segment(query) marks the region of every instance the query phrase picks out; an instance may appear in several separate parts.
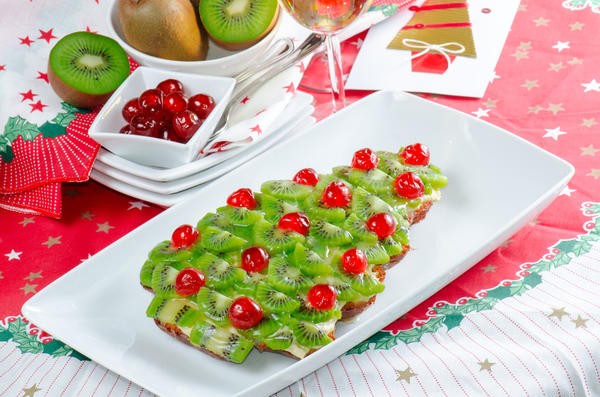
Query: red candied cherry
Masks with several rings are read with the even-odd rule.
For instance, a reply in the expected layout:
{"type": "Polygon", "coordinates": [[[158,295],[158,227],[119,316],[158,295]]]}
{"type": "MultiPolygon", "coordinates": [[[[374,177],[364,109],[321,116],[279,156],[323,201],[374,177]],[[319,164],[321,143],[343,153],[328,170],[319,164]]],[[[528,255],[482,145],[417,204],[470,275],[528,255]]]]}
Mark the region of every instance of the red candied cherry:
{"type": "Polygon", "coordinates": [[[398,175],[394,181],[394,186],[397,193],[401,196],[410,199],[414,199],[420,197],[424,194],[424,185],[422,181],[418,176],[411,172],[405,172],[405,173],[398,175]]]}
{"type": "Polygon", "coordinates": [[[233,207],[246,208],[251,210],[256,208],[257,203],[253,193],[251,189],[247,188],[240,188],[231,194],[227,199],[227,204],[233,207]]]}
{"type": "Polygon", "coordinates": [[[293,181],[299,184],[311,186],[315,186],[319,180],[319,176],[317,172],[311,168],[304,168],[297,172],[293,178],[293,181]]]}
{"type": "Polygon", "coordinates": [[[372,150],[368,148],[364,148],[359,150],[355,152],[352,161],[351,166],[356,169],[367,170],[373,169],[377,167],[379,163],[379,158],[372,150]]]}
{"type": "Polygon", "coordinates": [[[164,96],[163,101],[163,109],[168,112],[175,114],[184,111],[187,107],[187,100],[183,93],[179,92],[173,92],[164,96]]]}
{"type": "Polygon", "coordinates": [[[366,224],[367,229],[373,232],[377,235],[379,239],[384,239],[394,234],[397,225],[397,221],[392,215],[388,213],[383,212],[381,213],[377,213],[373,215],[367,219],[366,224]]]}
{"type": "Polygon", "coordinates": [[[148,89],[142,93],[139,97],[139,104],[143,112],[150,113],[158,111],[162,109],[162,104],[163,96],[162,91],[155,88],[151,89],[148,89]]]}
{"type": "Polygon", "coordinates": [[[318,310],[327,310],[331,309],[336,306],[337,298],[337,293],[334,287],[328,284],[318,284],[312,287],[311,287],[307,294],[307,299],[310,305],[314,308],[318,310]]]}
{"type": "Polygon", "coordinates": [[[196,94],[189,98],[188,103],[188,109],[192,111],[197,114],[200,119],[206,119],[215,106],[215,102],[213,97],[209,95],[203,94],[196,94]]]}
{"type": "Polygon", "coordinates": [[[131,119],[130,125],[131,133],[133,134],[152,137],[155,137],[159,135],[160,128],[160,124],[157,118],[151,116],[146,114],[138,114],[131,119]]]}
{"type": "Polygon", "coordinates": [[[124,119],[129,123],[134,116],[142,113],[142,109],[140,106],[139,99],[136,97],[126,102],[122,109],[122,115],[124,119]]]}
{"type": "Polygon", "coordinates": [[[158,89],[163,92],[164,96],[172,93],[179,92],[183,93],[184,89],[183,85],[179,80],[175,79],[167,79],[162,81],[155,87],[158,89]]]}
{"type": "Polygon", "coordinates": [[[130,124],[125,124],[119,131],[119,133],[126,134],[132,134],[133,132],[130,124]]]}
{"type": "Polygon", "coordinates": [[[185,248],[191,246],[199,237],[199,233],[197,229],[193,226],[185,224],[176,228],[173,232],[171,238],[171,243],[172,247],[176,249],[185,248]]]}
{"type": "Polygon", "coordinates": [[[403,163],[409,165],[420,165],[424,166],[429,164],[430,156],[429,148],[425,145],[420,143],[415,143],[407,146],[401,151],[399,155],[403,163]]]}
{"type": "Polygon", "coordinates": [[[189,140],[201,126],[202,122],[195,113],[188,110],[184,110],[184,111],[174,114],[172,120],[172,127],[175,133],[181,137],[185,141],[189,140]]]}
{"type": "Polygon", "coordinates": [[[183,268],[178,274],[175,281],[175,291],[180,295],[184,297],[197,293],[205,284],[205,275],[199,270],[195,268],[183,268]]]}
{"type": "Polygon", "coordinates": [[[248,329],[257,325],[261,320],[263,316],[263,312],[259,304],[250,298],[242,295],[234,300],[228,310],[228,316],[233,326],[239,329],[248,329]]]}
{"type": "Polygon", "coordinates": [[[284,215],[280,218],[278,224],[278,228],[285,231],[293,231],[303,235],[307,235],[310,227],[310,222],[308,218],[304,213],[298,212],[292,212],[284,215]]]}
{"type": "Polygon", "coordinates": [[[344,252],[341,259],[344,270],[349,273],[357,275],[364,273],[367,268],[368,264],[367,258],[365,253],[361,250],[357,248],[353,248],[344,252]]]}
{"type": "Polygon", "coordinates": [[[247,249],[242,252],[241,261],[241,267],[248,272],[259,272],[267,267],[270,257],[269,253],[267,252],[265,248],[258,246],[254,246],[247,249]]]}
{"type": "Polygon", "coordinates": [[[321,199],[322,203],[327,207],[343,207],[347,206],[350,202],[352,197],[351,192],[347,185],[340,181],[334,181],[329,184],[324,190],[321,199]]]}

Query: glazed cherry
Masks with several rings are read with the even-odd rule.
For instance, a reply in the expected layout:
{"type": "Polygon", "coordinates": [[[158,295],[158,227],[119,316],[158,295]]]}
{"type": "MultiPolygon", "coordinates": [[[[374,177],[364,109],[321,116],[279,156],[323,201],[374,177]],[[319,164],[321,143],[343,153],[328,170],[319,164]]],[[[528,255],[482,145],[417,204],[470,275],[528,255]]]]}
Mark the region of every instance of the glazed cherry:
{"type": "Polygon", "coordinates": [[[197,293],[205,284],[205,275],[199,270],[195,268],[183,268],[178,274],[175,281],[175,291],[180,295],[184,297],[197,293]]]}
{"type": "Polygon", "coordinates": [[[251,189],[247,188],[240,188],[231,194],[227,199],[227,204],[233,207],[252,209],[256,208],[257,203],[253,193],[251,189]]]}
{"type": "Polygon", "coordinates": [[[248,329],[257,325],[261,320],[263,316],[262,308],[255,301],[248,297],[243,296],[235,299],[232,303],[228,310],[228,316],[233,326],[239,329],[248,329]]]}
{"type": "Polygon", "coordinates": [[[398,195],[410,199],[414,199],[420,197],[424,194],[424,185],[422,181],[418,176],[411,172],[405,172],[405,173],[398,175],[394,181],[394,187],[398,195]]]}
{"type": "Polygon", "coordinates": [[[173,92],[164,96],[163,101],[163,109],[168,112],[175,114],[184,111],[187,107],[187,100],[183,93],[179,92],[173,92]]]}
{"type": "Polygon", "coordinates": [[[184,89],[183,85],[179,80],[175,79],[166,79],[159,83],[156,88],[163,92],[164,96],[172,93],[179,92],[183,93],[184,89]]]}
{"type": "Polygon", "coordinates": [[[189,140],[200,127],[202,122],[197,115],[189,110],[184,110],[184,111],[174,114],[172,120],[172,127],[175,133],[181,137],[185,141],[189,140]]]}
{"type": "Polygon", "coordinates": [[[162,105],[163,95],[161,91],[155,88],[153,89],[149,89],[143,92],[139,97],[139,105],[143,112],[150,113],[155,112],[162,109],[162,105]]]}
{"type": "Polygon", "coordinates": [[[278,223],[278,228],[285,231],[293,231],[303,235],[307,235],[310,227],[310,222],[307,216],[300,212],[294,212],[283,215],[280,219],[278,223]]]}
{"type": "Polygon", "coordinates": [[[377,235],[379,239],[384,239],[394,234],[397,225],[397,221],[392,215],[388,213],[382,212],[373,215],[367,219],[366,224],[367,229],[373,232],[377,235]]]}
{"type": "Polygon", "coordinates": [[[334,308],[336,304],[337,300],[337,293],[334,287],[330,285],[326,284],[318,284],[312,287],[311,287],[307,294],[307,299],[310,305],[314,308],[318,310],[328,310],[334,308]]]}
{"type": "Polygon", "coordinates": [[[364,273],[367,268],[368,264],[367,258],[365,254],[362,250],[356,248],[352,248],[344,252],[341,259],[344,270],[349,273],[357,275],[364,273]]]}
{"type": "Polygon", "coordinates": [[[293,178],[293,181],[299,184],[311,186],[315,186],[319,180],[319,176],[317,172],[311,168],[304,168],[297,172],[293,178]]]}
{"type": "Polygon", "coordinates": [[[375,153],[369,148],[365,148],[357,151],[354,154],[351,165],[354,168],[364,170],[368,170],[373,169],[377,167],[379,163],[379,159],[375,153]]]}
{"type": "Polygon", "coordinates": [[[138,114],[131,119],[130,125],[130,129],[132,134],[152,137],[154,136],[158,136],[160,131],[160,124],[157,118],[151,116],[146,114],[138,114]]]}
{"type": "Polygon", "coordinates": [[[200,119],[206,119],[215,106],[215,102],[213,97],[209,95],[203,94],[196,94],[188,99],[188,109],[197,114],[200,119]]]}
{"type": "Polygon", "coordinates": [[[139,99],[137,97],[132,99],[131,99],[127,102],[125,104],[122,109],[122,115],[124,119],[128,122],[132,121],[131,120],[134,116],[142,113],[142,110],[139,103],[139,99]]]}
{"type": "Polygon", "coordinates": [[[424,166],[429,164],[430,156],[429,148],[427,146],[420,143],[415,143],[407,146],[401,151],[399,155],[403,163],[409,165],[420,165],[424,166]]]}
{"type": "Polygon", "coordinates": [[[126,134],[132,134],[133,132],[130,124],[125,124],[119,131],[119,133],[126,134]]]}
{"type": "Polygon", "coordinates": [[[259,272],[267,267],[269,262],[270,256],[266,249],[262,247],[258,246],[253,246],[243,251],[241,257],[241,267],[248,272],[259,272]]]}
{"type": "Polygon", "coordinates": [[[196,228],[188,224],[184,224],[176,228],[172,234],[171,239],[171,246],[176,249],[186,248],[194,244],[199,237],[199,233],[196,228]]]}
{"type": "Polygon", "coordinates": [[[329,184],[324,190],[321,198],[321,202],[327,207],[343,207],[347,206],[350,202],[352,197],[351,192],[347,185],[340,181],[334,181],[329,184]]]}

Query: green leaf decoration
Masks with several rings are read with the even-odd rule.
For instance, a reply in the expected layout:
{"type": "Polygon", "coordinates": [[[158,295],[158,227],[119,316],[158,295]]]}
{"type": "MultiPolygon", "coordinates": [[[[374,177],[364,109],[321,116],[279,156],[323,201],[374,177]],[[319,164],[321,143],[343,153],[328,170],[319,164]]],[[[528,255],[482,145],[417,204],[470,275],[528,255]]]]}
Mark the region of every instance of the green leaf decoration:
{"type": "Polygon", "coordinates": [[[384,16],[389,17],[393,15],[397,12],[398,8],[398,5],[394,4],[391,4],[387,5],[371,6],[368,10],[368,12],[377,12],[377,11],[381,12],[384,16]]]}
{"type": "Polygon", "coordinates": [[[60,113],[55,116],[55,118],[51,120],[51,122],[59,125],[65,128],[74,120],[77,118],[76,114],[70,113],[60,113]]]}
{"type": "Polygon", "coordinates": [[[91,109],[79,108],[69,104],[65,102],[62,102],[61,105],[62,109],[65,110],[66,113],[73,114],[77,113],[84,114],[90,113],[92,111],[91,109]]]}
{"type": "Polygon", "coordinates": [[[8,331],[12,334],[12,341],[16,344],[18,349],[23,353],[32,353],[37,354],[43,352],[43,344],[38,339],[36,335],[31,335],[27,330],[27,325],[23,322],[21,318],[18,318],[14,321],[9,323],[8,327],[8,331]]]}
{"type": "Polygon", "coordinates": [[[455,314],[451,315],[448,315],[444,317],[444,323],[448,329],[449,330],[458,326],[464,318],[465,317],[461,314],[455,314]]]}
{"type": "Polygon", "coordinates": [[[499,299],[498,300],[504,299],[510,296],[510,287],[502,286],[500,286],[490,290],[486,293],[489,298],[499,299]]]}
{"type": "Polygon", "coordinates": [[[33,124],[20,116],[14,116],[9,118],[4,130],[4,134],[12,143],[19,135],[25,140],[33,140],[40,132],[37,125],[33,124]]]}
{"type": "Polygon", "coordinates": [[[14,153],[12,149],[12,143],[6,136],[2,135],[0,135],[0,156],[4,162],[11,162],[14,157],[14,153]]]}
{"type": "Polygon", "coordinates": [[[54,138],[58,136],[66,134],[66,130],[65,126],[60,125],[53,122],[46,122],[40,126],[39,129],[43,136],[47,138],[54,138]]]}

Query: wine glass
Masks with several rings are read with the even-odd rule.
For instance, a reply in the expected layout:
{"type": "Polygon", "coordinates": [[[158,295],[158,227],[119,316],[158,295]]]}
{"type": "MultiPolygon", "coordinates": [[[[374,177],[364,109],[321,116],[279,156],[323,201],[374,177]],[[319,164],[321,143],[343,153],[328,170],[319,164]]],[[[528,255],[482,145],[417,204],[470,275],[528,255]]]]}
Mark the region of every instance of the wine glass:
{"type": "Polygon", "coordinates": [[[334,113],[345,106],[345,95],[341,54],[339,40],[335,34],[351,23],[368,8],[369,0],[278,0],[283,8],[300,24],[314,32],[325,35],[325,42],[327,54],[329,75],[331,84],[332,104],[334,113]]]}

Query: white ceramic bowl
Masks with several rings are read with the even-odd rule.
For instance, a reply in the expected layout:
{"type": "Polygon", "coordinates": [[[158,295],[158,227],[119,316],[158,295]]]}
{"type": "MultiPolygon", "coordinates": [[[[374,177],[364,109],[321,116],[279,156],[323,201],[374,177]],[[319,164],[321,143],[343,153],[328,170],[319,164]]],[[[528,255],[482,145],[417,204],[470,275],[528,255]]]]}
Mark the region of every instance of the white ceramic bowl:
{"type": "Polygon", "coordinates": [[[209,48],[206,60],[200,61],[177,61],[165,59],[146,54],[134,48],[125,41],[120,25],[117,10],[117,6],[118,0],[114,0],[109,9],[107,24],[109,31],[109,35],[117,41],[133,59],[141,65],[174,71],[219,76],[234,76],[245,70],[260,59],[260,55],[266,51],[276,35],[283,13],[279,12],[279,18],[276,25],[272,31],[260,41],[254,45],[244,50],[238,51],[228,51],[219,47],[211,41],[209,43],[209,48]]]}
{"type": "Polygon", "coordinates": [[[193,160],[206,143],[224,111],[231,96],[236,80],[230,77],[200,75],[193,73],[183,73],[151,68],[140,66],[128,77],[109,99],[99,113],[89,129],[89,135],[104,147],[117,155],[140,164],[168,168],[176,167],[188,163],[193,160]],[[124,104],[129,100],[140,95],[145,89],[154,88],[159,82],[173,77],[183,83],[185,92],[188,97],[197,93],[204,93],[212,96],[215,101],[215,107],[193,137],[186,144],[150,137],[118,133],[120,129],[126,124],[121,112],[124,104]]]}

